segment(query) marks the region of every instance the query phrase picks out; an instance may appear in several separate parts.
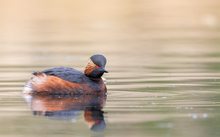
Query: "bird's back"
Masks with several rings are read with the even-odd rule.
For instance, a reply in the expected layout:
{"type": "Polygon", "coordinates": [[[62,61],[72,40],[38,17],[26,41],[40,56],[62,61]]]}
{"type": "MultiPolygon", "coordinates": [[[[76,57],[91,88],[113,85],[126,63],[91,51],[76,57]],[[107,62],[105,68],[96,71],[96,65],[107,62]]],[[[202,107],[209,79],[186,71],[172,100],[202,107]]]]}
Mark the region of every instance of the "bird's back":
{"type": "Polygon", "coordinates": [[[77,83],[83,83],[87,79],[85,75],[81,72],[75,69],[67,67],[53,67],[55,68],[51,68],[43,71],[40,73],[43,73],[50,76],[55,76],[67,81],[77,83]]]}

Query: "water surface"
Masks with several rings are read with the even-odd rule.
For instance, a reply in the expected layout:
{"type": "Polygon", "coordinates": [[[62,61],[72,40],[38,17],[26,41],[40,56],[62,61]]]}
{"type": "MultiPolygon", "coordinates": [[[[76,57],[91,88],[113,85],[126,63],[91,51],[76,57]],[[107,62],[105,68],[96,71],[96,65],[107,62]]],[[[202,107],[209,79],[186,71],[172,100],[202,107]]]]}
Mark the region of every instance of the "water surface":
{"type": "MultiPolygon", "coordinates": [[[[170,0],[166,1],[161,0],[155,1],[145,0],[129,1],[125,0],[101,1],[92,2],[88,0],[76,1],[60,0],[40,0],[36,1],[22,0],[18,2],[2,0],[0,4],[0,117],[0,137],[39,137],[74,136],[78,137],[93,136],[118,137],[190,137],[219,137],[220,113],[220,46],[219,1],[200,0],[170,0]],[[104,76],[107,80],[108,95],[104,107],[101,109],[106,126],[103,132],[90,131],[90,127],[84,116],[84,107],[72,112],[70,116],[77,115],[73,118],[61,120],[57,120],[44,115],[35,115],[33,107],[25,101],[21,93],[25,83],[31,76],[31,72],[55,66],[67,66],[76,68],[83,71],[89,57],[95,53],[104,53],[108,59],[107,68],[111,72],[104,76]]],[[[62,104],[65,100],[57,103],[62,104]]]]}

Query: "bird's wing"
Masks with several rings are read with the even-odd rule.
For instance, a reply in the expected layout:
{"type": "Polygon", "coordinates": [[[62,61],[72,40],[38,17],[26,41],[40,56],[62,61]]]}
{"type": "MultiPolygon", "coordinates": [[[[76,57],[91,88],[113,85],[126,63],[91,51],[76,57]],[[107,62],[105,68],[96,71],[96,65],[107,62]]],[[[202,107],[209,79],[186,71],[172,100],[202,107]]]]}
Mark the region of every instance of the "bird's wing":
{"type": "Polygon", "coordinates": [[[83,73],[79,71],[72,68],[64,67],[56,67],[54,68],[48,69],[41,72],[47,75],[57,76],[58,77],[64,80],[71,81],[69,82],[74,82],[78,83],[83,82],[84,78],[85,77],[83,73]]]}

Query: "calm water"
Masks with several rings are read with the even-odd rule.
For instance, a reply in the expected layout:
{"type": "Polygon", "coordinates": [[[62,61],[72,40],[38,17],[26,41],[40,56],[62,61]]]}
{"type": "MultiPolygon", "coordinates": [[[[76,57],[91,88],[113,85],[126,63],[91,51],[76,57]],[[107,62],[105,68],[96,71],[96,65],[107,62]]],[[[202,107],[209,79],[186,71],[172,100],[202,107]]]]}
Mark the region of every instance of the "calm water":
{"type": "Polygon", "coordinates": [[[131,1],[127,0],[116,0],[108,1],[98,0],[94,2],[87,0],[77,1],[61,0],[22,0],[18,1],[2,0],[0,4],[0,121],[0,137],[56,137],[60,136],[71,137],[155,137],[220,137],[220,48],[220,2],[216,0],[193,0],[158,0],[154,1],[146,0],[131,1]],[[89,56],[95,53],[104,53],[108,59],[107,69],[111,72],[104,76],[107,80],[108,95],[106,100],[102,98],[95,99],[91,97],[57,98],[23,98],[22,93],[24,84],[30,77],[31,72],[55,66],[70,66],[82,70],[87,63],[89,56]],[[99,123],[100,132],[95,132],[90,129],[94,121],[99,123]]]}

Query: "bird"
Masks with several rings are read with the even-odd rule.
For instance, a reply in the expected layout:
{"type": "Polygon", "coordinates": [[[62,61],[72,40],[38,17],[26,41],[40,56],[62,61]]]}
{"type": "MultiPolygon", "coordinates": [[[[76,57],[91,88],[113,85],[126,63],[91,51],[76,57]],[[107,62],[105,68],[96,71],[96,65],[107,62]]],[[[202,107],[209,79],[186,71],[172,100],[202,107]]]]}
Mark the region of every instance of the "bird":
{"type": "Polygon", "coordinates": [[[108,72],[105,68],[107,61],[106,57],[104,55],[100,54],[96,54],[91,56],[88,63],[85,68],[84,73],[73,68],[69,67],[62,67],[64,66],[51,68],[41,71],[33,72],[32,75],[33,75],[30,79],[25,85],[24,88],[23,93],[27,94],[48,95],[73,95],[86,94],[86,95],[90,94],[95,95],[106,94],[107,90],[105,83],[102,78],[103,74],[108,72]]]}

